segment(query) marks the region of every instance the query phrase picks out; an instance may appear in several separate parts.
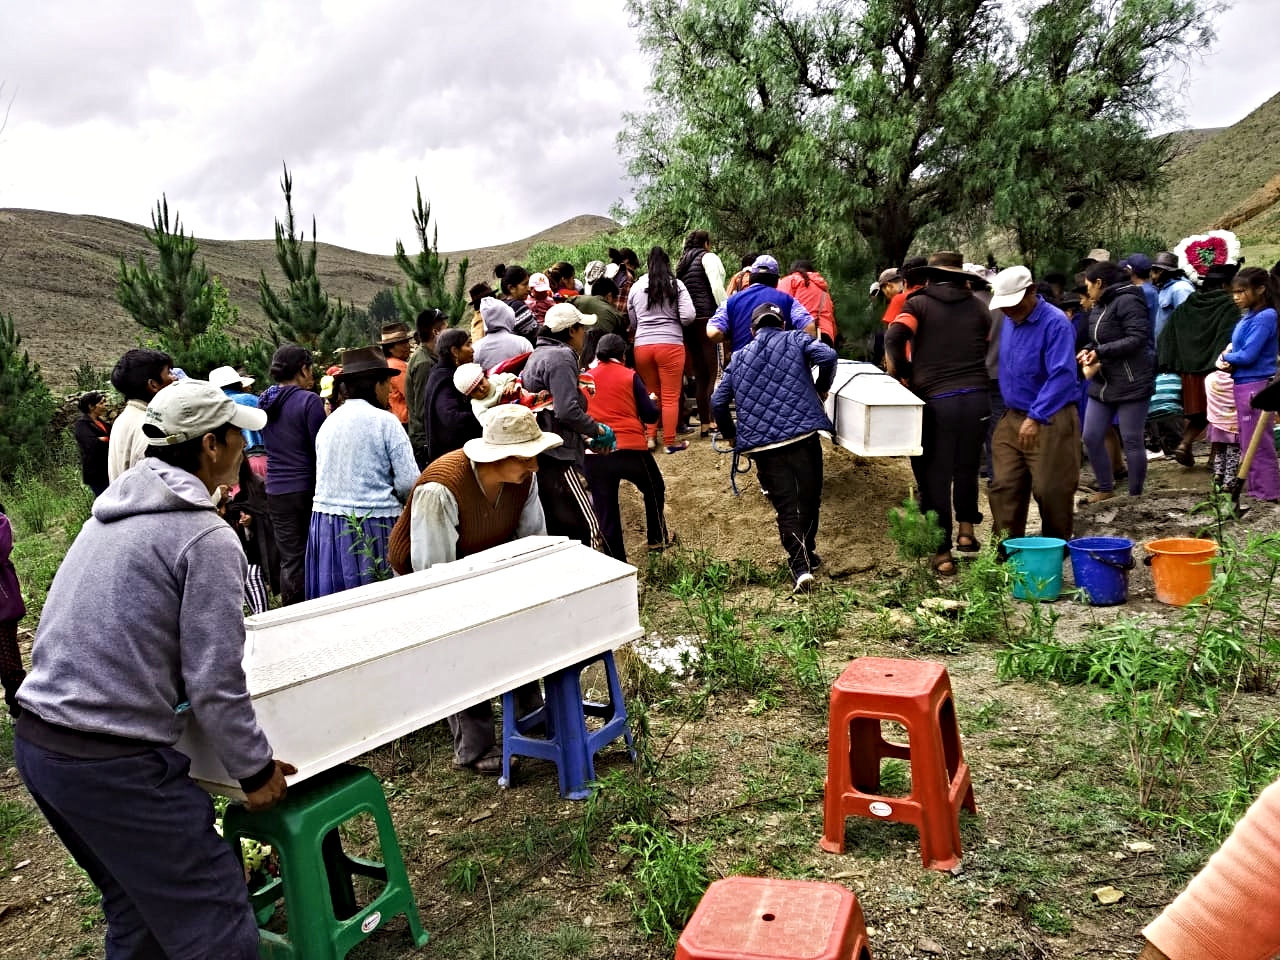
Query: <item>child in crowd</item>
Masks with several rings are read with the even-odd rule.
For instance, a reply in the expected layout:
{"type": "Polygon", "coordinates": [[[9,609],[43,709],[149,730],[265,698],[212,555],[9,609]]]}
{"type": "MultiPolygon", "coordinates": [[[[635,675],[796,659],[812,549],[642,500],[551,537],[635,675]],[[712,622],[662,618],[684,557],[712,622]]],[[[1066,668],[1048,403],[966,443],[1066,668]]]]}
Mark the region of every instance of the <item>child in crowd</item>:
{"type": "Polygon", "coordinates": [[[17,640],[17,627],[26,611],[15,569],[10,557],[13,545],[12,528],[3,506],[0,504],[0,682],[3,686],[5,700],[11,715],[16,718],[20,710],[15,698],[17,690],[25,677],[25,673],[17,640]]]}
{"type": "Polygon", "coordinates": [[[551,407],[552,399],[548,391],[530,392],[523,389],[520,379],[516,374],[508,372],[487,374],[480,364],[472,362],[460,365],[454,373],[454,385],[459,392],[471,399],[473,413],[482,424],[486,415],[496,406],[503,403],[516,403],[528,407],[536,412],[551,407]]]}
{"type": "Polygon", "coordinates": [[[1241,462],[1241,453],[1234,393],[1234,381],[1228,373],[1219,369],[1206,376],[1205,383],[1208,421],[1207,434],[1211,447],[1209,463],[1215,489],[1234,495],[1238,481],[1237,476],[1241,462]]]}
{"type": "Polygon", "coordinates": [[[525,301],[526,305],[536,318],[540,326],[547,312],[556,302],[548,276],[544,273],[534,273],[529,278],[529,293],[525,301]]]}
{"type": "Polygon", "coordinates": [[[268,564],[266,514],[266,498],[264,481],[255,474],[246,459],[241,465],[239,483],[229,489],[220,510],[224,518],[236,533],[246,557],[245,602],[252,614],[265,613],[270,606],[263,570],[268,564]]]}

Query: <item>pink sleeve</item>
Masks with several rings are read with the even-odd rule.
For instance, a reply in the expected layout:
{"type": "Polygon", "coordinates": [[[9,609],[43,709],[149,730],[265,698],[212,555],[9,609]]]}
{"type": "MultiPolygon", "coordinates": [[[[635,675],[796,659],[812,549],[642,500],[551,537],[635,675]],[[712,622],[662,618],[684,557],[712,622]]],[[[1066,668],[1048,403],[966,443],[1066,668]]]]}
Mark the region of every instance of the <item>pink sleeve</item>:
{"type": "Polygon", "coordinates": [[[1145,938],[1172,960],[1273,960],[1280,951],[1280,780],[1265,790],[1236,825],[1234,831],[1180,896],[1143,931],[1145,938]]]}

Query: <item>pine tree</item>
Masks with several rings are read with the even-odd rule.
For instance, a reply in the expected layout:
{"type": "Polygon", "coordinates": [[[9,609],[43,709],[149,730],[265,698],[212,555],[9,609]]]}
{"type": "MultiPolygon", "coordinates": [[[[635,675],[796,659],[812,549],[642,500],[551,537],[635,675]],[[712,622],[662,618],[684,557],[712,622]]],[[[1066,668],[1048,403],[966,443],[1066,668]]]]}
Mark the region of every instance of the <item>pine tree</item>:
{"type": "Polygon", "coordinates": [[[140,254],[135,267],[120,259],[116,294],[118,302],[140,325],[176,345],[187,345],[205,332],[212,317],[213,299],[208,272],[203,260],[196,264],[197,240],[183,233],[180,220],[175,211],[171,228],[166,196],[162,196],[151,216],[152,229],[144,231],[146,238],[154,246],[158,259],[156,270],[152,270],[140,254]]]}
{"type": "Polygon", "coordinates": [[[405,288],[395,288],[395,300],[403,319],[412,326],[421,311],[428,308],[440,309],[449,315],[451,326],[460,323],[467,306],[466,281],[469,260],[465,257],[459,265],[452,289],[447,288],[446,279],[449,269],[449,261],[438,256],[438,227],[432,231],[428,241],[428,228],[430,217],[430,202],[424,202],[419,183],[415,177],[416,204],[413,214],[416,234],[422,251],[410,260],[401,241],[396,241],[395,260],[408,279],[405,288]]]}
{"type": "Polygon", "coordinates": [[[322,288],[316,270],[317,250],[315,217],[313,221],[312,241],[309,249],[305,249],[304,235],[296,230],[292,205],[292,179],[286,165],[281,183],[286,203],[286,218],[284,222],[275,220],[276,257],[288,286],[279,294],[272,287],[263,270],[260,275],[260,302],[267,316],[271,335],[277,343],[287,341],[294,342],[320,354],[328,354],[338,345],[337,338],[345,313],[341,301],[331,301],[322,288]]]}
{"type": "Polygon", "coordinates": [[[41,375],[39,367],[21,347],[21,339],[10,317],[0,313],[0,422],[5,426],[0,432],[0,479],[8,480],[23,466],[39,456],[45,444],[54,407],[54,401],[41,375]]]}

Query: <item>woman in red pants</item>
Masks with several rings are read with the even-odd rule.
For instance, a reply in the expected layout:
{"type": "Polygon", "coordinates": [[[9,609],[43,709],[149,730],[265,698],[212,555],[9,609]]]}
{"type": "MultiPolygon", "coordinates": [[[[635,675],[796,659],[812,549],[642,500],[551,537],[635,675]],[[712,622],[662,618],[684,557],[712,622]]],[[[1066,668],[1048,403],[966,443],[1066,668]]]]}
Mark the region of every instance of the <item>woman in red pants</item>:
{"type": "MultiPolygon", "coordinates": [[[[627,307],[635,348],[636,368],[648,390],[657,397],[662,416],[662,431],[666,453],[675,453],[687,448],[688,442],[676,439],[685,355],[683,328],[694,322],[696,310],[687,287],[674,276],[668,255],[661,246],[651,248],[648,259],[648,273],[634,282],[628,295],[627,307]]],[[[651,451],[657,447],[656,426],[650,424],[647,428],[648,447],[651,451]]]]}

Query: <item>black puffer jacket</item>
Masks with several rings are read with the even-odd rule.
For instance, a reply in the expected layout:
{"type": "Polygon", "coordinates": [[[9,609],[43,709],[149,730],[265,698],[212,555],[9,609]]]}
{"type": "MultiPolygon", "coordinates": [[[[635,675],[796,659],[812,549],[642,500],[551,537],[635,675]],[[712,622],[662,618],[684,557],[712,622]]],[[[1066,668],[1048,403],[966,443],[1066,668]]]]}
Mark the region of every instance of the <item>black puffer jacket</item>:
{"type": "Polygon", "coordinates": [[[1088,334],[1101,363],[1101,370],[1089,381],[1088,392],[1090,397],[1112,403],[1148,400],[1154,392],[1155,362],[1152,322],[1141,290],[1133,284],[1123,283],[1105,288],[1090,318],[1088,334]]]}

